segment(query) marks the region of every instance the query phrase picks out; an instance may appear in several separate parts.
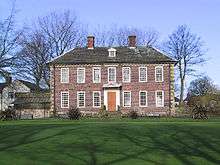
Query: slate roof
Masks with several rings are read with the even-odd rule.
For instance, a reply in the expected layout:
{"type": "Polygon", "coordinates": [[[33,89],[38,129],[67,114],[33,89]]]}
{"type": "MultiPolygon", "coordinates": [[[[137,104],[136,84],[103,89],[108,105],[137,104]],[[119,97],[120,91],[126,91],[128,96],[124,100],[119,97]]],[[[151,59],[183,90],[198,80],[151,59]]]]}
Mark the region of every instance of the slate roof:
{"type": "Polygon", "coordinates": [[[50,107],[50,93],[44,92],[40,92],[42,93],[16,93],[16,100],[12,103],[14,104],[16,109],[28,108],[32,109],[35,108],[46,108],[50,107]]]}
{"type": "Polygon", "coordinates": [[[38,91],[38,90],[42,91],[45,89],[38,89],[37,85],[33,83],[23,80],[17,80],[19,81],[29,88],[31,91],[38,91]]]}
{"type": "Polygon", "coordinates": [[[96,47],[93,49],[89,49],[85,47],[83,48],[76,48],[68,52],[67,52],[48,63],[51,64],[93,64],[114,63],[173,63],[177,62],[155,49],[151,47],[138,47],[134,48],[124,47],[112,47],[117,50],[116,55],[116,57],[109,57],[109,53],[108,51],[109,47],[96,47]]]}
{"type": "Polygon", "coordinates": [[[3,89],[7,86],[8,86],[8,83],[0,83],[0,91],[1,93],[3,89]]]}

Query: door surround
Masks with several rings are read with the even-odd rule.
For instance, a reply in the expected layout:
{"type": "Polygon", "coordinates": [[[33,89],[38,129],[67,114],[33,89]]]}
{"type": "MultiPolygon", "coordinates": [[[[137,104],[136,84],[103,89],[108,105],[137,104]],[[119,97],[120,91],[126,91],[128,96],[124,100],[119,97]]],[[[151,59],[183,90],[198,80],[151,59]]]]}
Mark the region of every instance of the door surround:
{"type": "Polygon", "coordinates": [[[104,89],[104,104],[106,107],[107,112],[109,110],[108,107],[108,92],[115,92],[116,96],[115,101],[116,102],[115,105],[116,103],[115,110],[116,111],[118,111],[118,106],[120,106],[120,89],[104,89]]]}

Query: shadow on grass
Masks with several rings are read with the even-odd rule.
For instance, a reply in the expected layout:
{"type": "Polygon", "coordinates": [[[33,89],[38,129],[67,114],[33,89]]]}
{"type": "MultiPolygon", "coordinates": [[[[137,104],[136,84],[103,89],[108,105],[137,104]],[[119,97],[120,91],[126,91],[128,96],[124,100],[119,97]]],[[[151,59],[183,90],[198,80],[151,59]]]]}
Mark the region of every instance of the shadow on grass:
{"type": "MultiPolygon", "coordinates": [[[[0,128],[1,132],[0,137],[0,157],[2,152],[5,152],[9,154],[17,150],[22,150],[25,145],[32,146],[32,150],[40,148],[43,153],[48,154],[48,160],[51,164],[59,162],[58,159],[60,154],[62,159],[66,159],[66,163],[62,164],[71,164],[71,162],[78,162],[78,164],[87,164],[94,165],[98,164],[105,165],[127,162],[134,160],[138,162],[162,165],[163,164],[167,164],[167,156],[171,156],[179,162],[183,164],[198,164],[189,157],[195,157],[200,158],[209,163],[216,164],[220,164],[220,160],[216,155],[220,156],[220,146],[218,129],[216,130],[209,130],[209,128],[201,127],[206,130],[200,130],[195,126],[177,126],[173,124],[171,125],[138,125],[132,124],[128,125],[124,124],[110,124],[102,122],[98,124],[94,123],[86,124],[64,125],[60,124],[25,126],[5,126],[0,128]],[[50,160],[51,156],[56,158],[54,160],[50,160]],[[50,147],[47,146],[49,143],[50,147]]],[[[22,156],[28,158],[35,154],[33,150],[30,153],[22,156]]],[[[39,161],[42,158],[38,157],[39,161]]]]}

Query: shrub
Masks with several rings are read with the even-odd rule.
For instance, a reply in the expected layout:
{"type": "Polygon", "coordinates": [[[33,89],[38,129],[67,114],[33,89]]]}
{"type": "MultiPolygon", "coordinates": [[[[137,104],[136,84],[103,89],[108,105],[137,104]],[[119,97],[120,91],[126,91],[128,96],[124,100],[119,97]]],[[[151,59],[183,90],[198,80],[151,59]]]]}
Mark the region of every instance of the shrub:
{"type": "Polygon", "coordinates": [[[81,116],[81,113],[78,108],[71,108],[70,110],[69,108],[68,116],[70,120],[79,120],[81,116]]]}
{"type": "Polygon", "coordinates": [[[129,117],[132,119],[137,119],[138,117],[138,113],[137,112],[133,110],[134,111],[130,111],[129,113],[129,117]]]}
{"type": "Polygon", "coordinates": [[[212,94],[205,94],[207,95],[199,96],[192,96],[189,100],[188,102],[188,106],[192,116],[192,118],[197,119],[206,119],[208,118],[208,114],[213,114],[218,109],[219,105],[220,95],[212,94]]]}
{"type": "Polygon", "coordinates": [[[98,114],[99,118],[104,119],[105,119],[109,118],[109,114],[106,110],[106,106],[104,105],[103,104],[98,114]]]}
{"type": "Polygon", "coordinates": [[[9,107],[9,108],[4,111],[1,111],[0,118],[3,120],[13,120],[17,119],[17,117],[16,112],[14,108],[9,107]]]}

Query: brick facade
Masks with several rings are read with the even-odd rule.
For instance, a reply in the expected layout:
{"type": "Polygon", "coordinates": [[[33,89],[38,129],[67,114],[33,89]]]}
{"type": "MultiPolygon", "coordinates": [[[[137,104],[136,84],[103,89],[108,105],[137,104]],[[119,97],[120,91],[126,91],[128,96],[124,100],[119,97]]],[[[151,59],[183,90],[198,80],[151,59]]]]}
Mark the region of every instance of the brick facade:
{"type": "Polygon", "coordinates": [[[69,107],[77,107],[77,91],[85,91],[85,108],[79,108],[83,112],[98,112],[100,108],[93,108],[93,91],[101,91],[101,104],[104,105],[104,92],[103,85],[108,83],[108,67],[112,66],[116,67],[116,83],[121,84],[120,91],[120,109],[122,113],[126,113],[132,110],[136,110],[141,113],[159,113],[162,115],[169,115],[174,113],[173,109],[174,91],[174,74],[173,70],[174,64],[135,64],[110,64],[94,65],[90,64],[74,65],[63,65],[59,64],[51,65],[51,113],[56,109],[56,113],[66,113],[68,110],[68,108],[61,108],[61,91],[69,91],[69,107]],[[131,81],[128,83],[122,83],[122,67],[131,67],[131,81]],[[155,91],[160,90],[164,91],[164,107],[156,107],[155,91]],[[93,83],[92,68],[97,66],[101,68],[101,83],[93,83]],[[139,107],[139,91],[147,91],[147,97],[148,107],[139,107]],[[163,65],[163,82],[155,82],[155,67],[159,65],[163,65]],[[85,69],[85,83],[81,84],[77,84],[77,68],[84,67],[85,69]],[[65,68],[69,68],[69,83],[64,84],[60,82],[61,72],[61,68],[65,68]],[[123,91],[131,91],[131,107],[123,107],[123,91]],[[143,67],[141,66],[147,67],[147,82],[139,82],[139,67],[143,67]]]}

